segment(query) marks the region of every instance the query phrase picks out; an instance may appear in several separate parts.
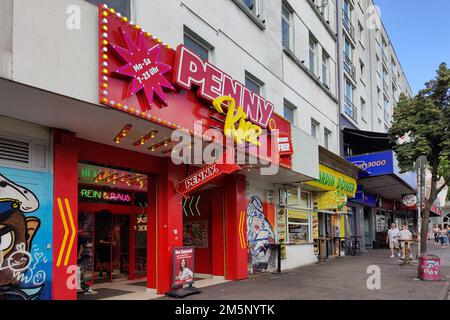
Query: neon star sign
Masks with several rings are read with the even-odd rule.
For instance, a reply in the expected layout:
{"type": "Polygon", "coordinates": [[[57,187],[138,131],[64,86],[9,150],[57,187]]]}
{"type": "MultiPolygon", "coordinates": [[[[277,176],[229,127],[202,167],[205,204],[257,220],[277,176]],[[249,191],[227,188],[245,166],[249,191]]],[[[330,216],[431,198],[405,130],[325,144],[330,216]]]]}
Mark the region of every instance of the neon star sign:
{"type": "Polygon", "coordinates": [[[159,61],[160,49],[159,43],[150,49],[146,46],[144,35],[140,31],[137,36],[137,40],[133,41],[127,33],[121,28],[119,28],[119,33],[123,47],[115,44],[111,44],[111,48],[123,65],[111,72],[118,77],[122,77],[130,80],[125,91],[125,99],[135,95],[138,97],[143,112],[150,109],[153,103],[155,96],[163,106],[167,106],[168,104],[163,88],[174,90],[173,85],[163,76],[172,69],[170,66],[159,61]]]}

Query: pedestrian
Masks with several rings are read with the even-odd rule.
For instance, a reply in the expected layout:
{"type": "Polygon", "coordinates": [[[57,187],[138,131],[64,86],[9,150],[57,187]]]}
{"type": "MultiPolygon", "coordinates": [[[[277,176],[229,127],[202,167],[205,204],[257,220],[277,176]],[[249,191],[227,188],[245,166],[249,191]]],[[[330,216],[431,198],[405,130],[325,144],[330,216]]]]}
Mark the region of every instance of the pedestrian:
{"type": "Polygon", "coordinates": [[[391,258],[395,258],[394,251],[395,250],[396,250],[399,258],[400,256],[401,258],[399,241],[398,241],[400,234],[400,232],[395,223],[392,223],[387,235],[386,242],[389,243],[389,247],[391,251],[391,258]]]}
{"type": "Polygon", "coordinates": [[[440,229],[438,225],[436,225],[433,227],[434,241],[435,239],[434,243],[435,245],[439,245],[439,243],[440,229]]]}
{"type": "Polygon", "coordinates": [[[440,231],[439,238],[441,246],[441,248],[446,248],[448,244],[448,233],[447,229],[443,229],[441,230],[440,231]]]}
{"type": "MultiPolygon", "coordinates": [[[[407,225],[403,225],[402,229],[400,232],[399,236],[400,240],[412,240],[413,236],[407,225]]],[[[413,258],[411,249],[410,244],[411,243],[406,243],[404,242],[400,245],[405,246],[404,251],[402,258],[403,259],[405,259],[405,255],[408,253],[411,259],[413,258]]]]}

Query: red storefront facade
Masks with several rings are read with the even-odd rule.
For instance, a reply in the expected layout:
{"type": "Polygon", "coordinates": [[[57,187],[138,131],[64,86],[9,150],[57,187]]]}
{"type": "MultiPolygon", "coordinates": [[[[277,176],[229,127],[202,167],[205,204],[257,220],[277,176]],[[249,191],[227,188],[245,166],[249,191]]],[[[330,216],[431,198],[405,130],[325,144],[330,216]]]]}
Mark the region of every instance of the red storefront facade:
{"type": "MultiPolygon", "coordinates": [[[[99,11],[99,101],[110,115],[123,119],[123,125],[115,127],[119,121],[113,123],[116,135],[111,137],[118,147],[80,138],[75,133],[61,129],[53,129],[53,220],[52,299],[76,300],[77,294],[72,266],[76,266],[79,258],[81,213],[88,212],[94,217],[106,211],[112,216],[128,216],[125,229],[129,228],[128,256],[124,258],[128,279],[146,278],[147,288],[162,294],[172,289],[172,249],[186,245],[186,225],[203,225],[207,234],[195,250],[196,272],[231,280],[245,279],[248,275],[246,212],[247,207],[245,171],[260,167],[262,160],[289,170],[292,159],[291,130],[290,123],[274,113],[274,105],[252,92],[210,63],[203,61],[194,53],[181,45],[175,50],[106,7],[100,6],[99,11]],[[80,163],[136,173],[146,177],[147,206],[142,209],[146,216],[146,275],[136,275],[134,236],[133,227],[136,227],[136,204],[128,206],[109,203],[87,203],[80,201],[80,163]],[[215,129],[234,140],[233,148],[257,160],[254,164],[236,164],[232,155],[232,170],[226,172],[216,168],[215,174],[202,180],[192,175],[209,164],[174,164],[171,158],[177,144],[169,138],[174,130],[184,130],[192,138],[202,139],[204,144],[214,141],[224,149],[225,137],[217,138],[209,129],[215,129]],[[278,134],[289,144],[281,146],[272,145],[278,134]],[[187,190],[180,192],[180,186],[186,179],[190,181],[187,190]]],[[[115,184],[119,177],[97,177],[92,183],[115,184]]],[[[92,266],[93,274],[97,267],[95,259],[92,266]]]]}

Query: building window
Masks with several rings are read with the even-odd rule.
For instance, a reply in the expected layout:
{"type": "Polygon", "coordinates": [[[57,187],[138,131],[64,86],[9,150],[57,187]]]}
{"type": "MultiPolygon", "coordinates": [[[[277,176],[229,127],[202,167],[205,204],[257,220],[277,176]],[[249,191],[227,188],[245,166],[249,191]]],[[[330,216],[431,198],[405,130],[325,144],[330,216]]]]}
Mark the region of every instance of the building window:
{"type": "Polygon", "coordinates": [[[328,149],[329,151],[330,145],[332,132],[328,129],[326,127],[324,130],[324,148],[328,149]]]}
{"type": "Polygon", "coordinates": [[[249,10],[255,14],[255,15],[259,13],[258,11],[259,9],[259,1],[257,0],[242,0],[245,5],[249,10]]]}
{"type": "Polygon", "coordinates": [[[310,34],[309,39],[309,68],[311,72],[315,75],[317,75],[316,71],[317,69],[317,49],[318,43],[316,39],[310,34]]]}
{"type": "Polygon", "coordinates": [[[212,51],[213,47],[210,45],[204,40],[198,36],[193,32],[189,29],[185,27],[184,34],[184,44],[185,46],[193,51],[203,59],[203,60],[208,61],[210,57],[210,52],[212,51]]]}
{"type": "Polygon", "coordinates": [[[320,0],[319,10],[321,14],[326,21],[329,21],[330,19],[329,1],[330,0],[320,0]]]}
{"type": "Polygon", "coordinates": [[[287,4],[283,2],[282,5],[282,42],[283,46],[291,50],[292,50],[292,45],[291,41],[292,37],[292,28],[291,19],[292,11],[288,6],[287,4]]]}
{"type": "Polygon", "coordinates": [[[329,56],[323,49],[322,56],[322,83],[328,88],[329,88],[330,82],[329,83],[330,78],[329,73],[329,56]]]}
{"type": "Polygon", "coordinates": [[[320,128],[320,123],[313,119],[311,119],[311,136],[312,136],[318,140],[318,135],[320,128]]]}
{"type": "Polygon", "coordinates": [[[284,103],[284,118],[291,122],[295,127],[297,124],[296,118],[297,108],[291,104],[286,101],[284,103]]]}
{"type": "Polygon", "coordinates": [[[367,109],[366,102],[362,97],[361,99],[361,116],[364,121],[365,121],[367,116],[367,112],[366,107],[367,109]]]}
{"type": "Polygon", "coordinates": [[[354,120],[357,121],[357,111],[353,101],[354,93],[354,88],[352,84],[346,79],[345,82],[345,113],[349,116],[354,120]]]}
{"type": "MultiPolygon", "coordinates": [[[[311,217],[312,211],[309,209],[304,210],[302,209],[287,209],[288,233],[288,244],[298,244],[307,243],[311,242],[310,232],[311,228],[311,217]]],[[[311,195],[306,193],[302,193],[302,199],[305,195],[309,200],[305,200],[311,202],[311,195]]]]}
{"type": "Polygon", "coordinates": [[[85,0],[97,6],[100,4],[104,4],[108,5],[109,8],[113,8],[119,13],[123,16],[131,18],[131,0],[85,0]]]}
{"type": "Polygon", "coordinates": [[[359,32],[359,41],[363,47],[364,49],[365,43],[365,38],[364,29],[361,23],[362,22],[358,22],[359,32]]]}
{"type": "Polygon", "coordinates": [[[258,80],[258,79],[247,72],[246,71],[245,78],[245,86],[251,91],[256,94],[261,95],[262,87],[264,84],[262,81],[258,80]]]}
{"type": "Polygon", "coordinates": [[[365,65],[361,59],[360,61],[360,67],[361,79],[365,80],[364,79],[365,77],[365,65]]]}

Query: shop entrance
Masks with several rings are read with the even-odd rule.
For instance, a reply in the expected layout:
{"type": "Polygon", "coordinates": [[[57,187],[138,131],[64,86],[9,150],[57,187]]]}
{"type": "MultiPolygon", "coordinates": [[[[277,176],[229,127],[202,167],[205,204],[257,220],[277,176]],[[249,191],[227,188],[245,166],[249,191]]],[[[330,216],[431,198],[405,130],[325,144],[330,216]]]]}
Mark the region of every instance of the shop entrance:
{"type": "Polygon", "coordinates": [[[220,277],[225,277],[224,238],[224,196],[221,188],[215,188],[191,194],[190,198],[183,199],[183,245],[186,246],[194,247],[195,257],[195,276],[198,280],[207,278],[220,277]]]}
{"type": "Polygon", "coordinates": [[[140,174],[84,164],[79,164],[78,260],[78,265],[83,269],[84,279],[90,283],[95,284],[145,278],[147,273],[147,237],[148,207],[147,176],[140,174]],[[95,184],[89,183],[91,179],[95,184]]]}

